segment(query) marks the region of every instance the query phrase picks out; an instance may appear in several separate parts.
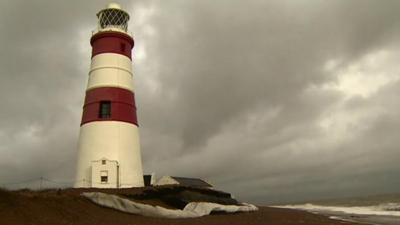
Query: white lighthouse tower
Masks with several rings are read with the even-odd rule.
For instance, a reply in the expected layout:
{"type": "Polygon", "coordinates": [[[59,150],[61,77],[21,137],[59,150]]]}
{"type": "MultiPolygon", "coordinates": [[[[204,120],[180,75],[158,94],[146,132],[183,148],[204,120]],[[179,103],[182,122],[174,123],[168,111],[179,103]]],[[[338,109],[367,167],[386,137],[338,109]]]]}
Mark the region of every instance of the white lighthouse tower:
{"type": "Polygon", "coordinates": [[[93,34],[90,41],[92,48],[92,56],[80,130],[79,147],[75,187],[118,188],[140,187],[144,185],[140,149],[134,92],[131,53],[134,43],[133,38],[127,32],[129,14],[122,10],[118,4],[112,3],[97,14],[98,20],[98,29],[93,34]]]}

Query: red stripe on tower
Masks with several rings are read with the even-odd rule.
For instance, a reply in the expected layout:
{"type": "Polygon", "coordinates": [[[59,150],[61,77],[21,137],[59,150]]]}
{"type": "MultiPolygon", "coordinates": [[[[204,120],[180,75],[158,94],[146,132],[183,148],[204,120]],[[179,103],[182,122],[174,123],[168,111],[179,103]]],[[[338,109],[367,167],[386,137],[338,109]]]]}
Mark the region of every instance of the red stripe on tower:
{"type": "Polygon", "coordinates": [[[97,88],[87,91],[84,104],[81,125],[91,122],[96,121],[120,121],[134,124],[138,126],[136,111],[135,101],[133,93],[125,89],[118,88],[112,87],[105,87],[101,88],[97,88]],[[102,115],[102,104],[109,104],[105,110],[109,111],[107,115],[102,115]]]}
{"type": "Polygon", "coordinates": [[[134,46],[134,42],[133,38],[126,34],[119,32],[114,32],[111,31],[107,32],[100,32],[96,34],[92,37],[90,42],[92,47],[92,57],[99,54],[104,53],[115,53],[119,54],[124,55],[131,59],[131,50],[134,46]]]}

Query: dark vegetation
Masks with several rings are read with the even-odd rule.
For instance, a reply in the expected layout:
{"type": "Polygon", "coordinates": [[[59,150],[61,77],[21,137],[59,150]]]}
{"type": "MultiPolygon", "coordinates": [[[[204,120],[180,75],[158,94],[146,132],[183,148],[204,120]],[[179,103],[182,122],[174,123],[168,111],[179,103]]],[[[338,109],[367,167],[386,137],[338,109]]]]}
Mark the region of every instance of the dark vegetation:
{"type": "Polygon", "coordinates": [[[237,205],[239,204],[237,200],[231,197],[231,194],[217,190],[201,188],[190,187],[180,186],[163,186],[150,188],[145,189],[142,193],[138,194],[120,194],[123,196],[130,199],[143,201],[148,200],[153,200],[161,201],[169,207],[167,208],[172,208],[183,209],[188,203],[193,202],[209,202],[221,204],[226,205],[237,205]]]}

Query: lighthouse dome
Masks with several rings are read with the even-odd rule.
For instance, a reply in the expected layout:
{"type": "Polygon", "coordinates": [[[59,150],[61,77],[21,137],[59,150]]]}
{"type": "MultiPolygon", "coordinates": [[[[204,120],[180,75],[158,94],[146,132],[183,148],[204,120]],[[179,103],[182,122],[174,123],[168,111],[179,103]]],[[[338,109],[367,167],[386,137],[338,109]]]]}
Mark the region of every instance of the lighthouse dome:
{"type": "Polygon", "coordinates": [[[121,6],[117,3],[109,3],[107,6],[108,9],[121,9],[121,6]]]}
{"type": "Polygon", "coordinates": [[[109,3],[105,9],[103,9],[97,13],[98,21],[98,31],[104,31],[113,30],[122,32],[126,33],[127,31],[129,18],[129,14],[123,10],[122,9],[120,5],[116,3],[109,3]]]}

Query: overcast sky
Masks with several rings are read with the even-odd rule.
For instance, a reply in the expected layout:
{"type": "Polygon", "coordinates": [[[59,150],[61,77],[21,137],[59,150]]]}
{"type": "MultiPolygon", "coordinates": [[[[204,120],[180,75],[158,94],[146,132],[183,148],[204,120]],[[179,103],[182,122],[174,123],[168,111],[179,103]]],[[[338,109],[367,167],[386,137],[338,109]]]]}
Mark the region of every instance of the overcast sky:
{"type": "MultiPolygon", "coordinates": [[[[135,40],[133,62],[136,79],[136,94],[144,170],[149,173],[205,178],[220,189],[231,192],[241,200],[265,204],[309,199],[395,192],[400,188],[400,8],[399,0],[290,0],[263,1],[221,0],[183,0],[153,1],[119,1],[131,15],[129,26],[135,40]]],[[[80,120],[90,61],[90,33],[96,26],[96,13],[106,5],[108,1],[32,1],[0,0],[0,97],[0,183],[15,182],[43,177],[61,182],[71,182],[74,178],[80,120]]]]}

